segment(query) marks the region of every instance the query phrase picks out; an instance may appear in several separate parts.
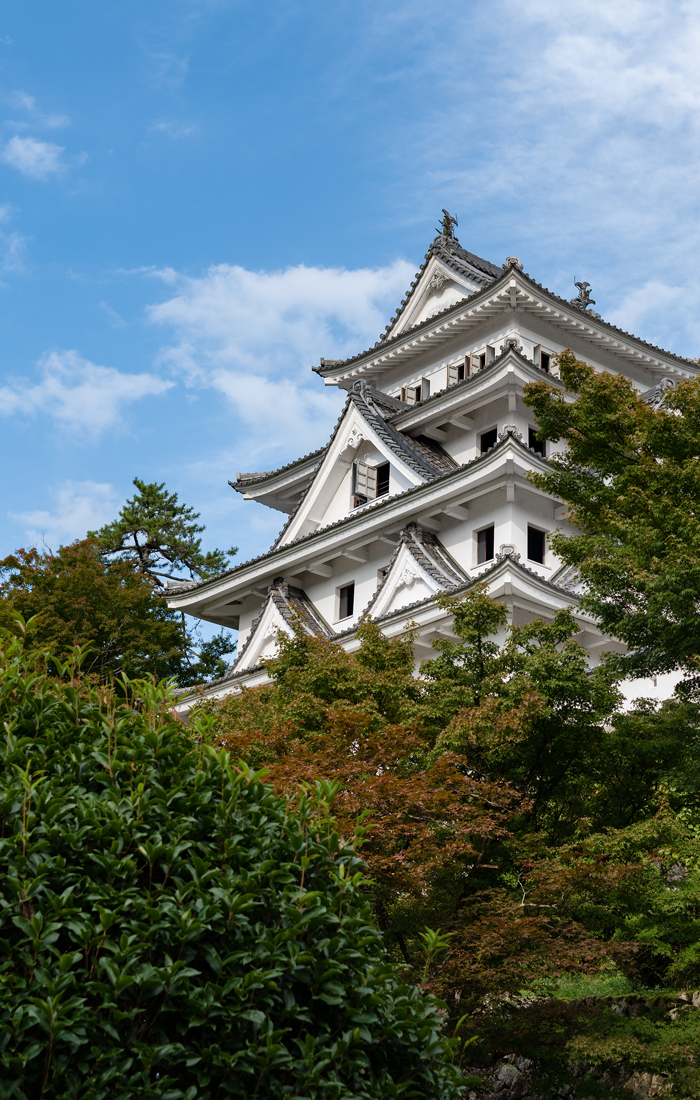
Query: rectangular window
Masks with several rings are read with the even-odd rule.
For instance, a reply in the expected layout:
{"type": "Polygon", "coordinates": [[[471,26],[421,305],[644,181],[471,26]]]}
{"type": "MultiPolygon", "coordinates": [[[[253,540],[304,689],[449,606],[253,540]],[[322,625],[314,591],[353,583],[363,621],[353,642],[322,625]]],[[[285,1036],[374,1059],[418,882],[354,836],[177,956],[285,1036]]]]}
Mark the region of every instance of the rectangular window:
{"type": "Polygon", "coordinates": [[[390,485],[390,463],[383,463],[377,467],[362,462],[358,462],[353,465],[353,485],[354,507],[358,507],[373,499],[388,493],[390,485]]]}
{"type": "Polygon", "coordinates": [[[352,582],[338,589],[338,619],[341,620],[352,616],[354,611],[354,595],[355,583],[352,582]]]}
{"type": "Polygon", "coordinates": [[[494,346],[486,345],[486,365],[487,365],[494,361],[496,357],[496,351],[494,346]]]}
{"type": "Polygon", "coordinates": [[[537,439],[536,429],[529,427],[528,432],[528,446],[542,457],[546,457],[546,441],[537,439]]]}
{"type": "Polygon", "coordinates": [[[390,483],[390,465],[387,461],[376,468],[376,497],[385,495],[389,493],[390,483]]]}
{"type": "Polygon", "coordinates": [[[538,344],[533,347],[533,362],[545,372],[549,373],[550,367],[551,354],[543,350],[541,345],[538,344]]]}
{"type": "Polygon", "coordinates": [[[545,532],[528,525],[527,534],[527,556],[529,560],[536,562],[540,564],[544,564],[545,548],[545,532]]]}
{"type": "Polygon", "coordinates": [[[465,356],[465,361],[458,363],[448,365],[447,371],[448,373],[448,387],[462,381],[468,376],[465,364],[469,358],[465,356]]]}
{"type": "Polygon", "coordinates": [[[472,353],[471,358],[472,370],[472,374],[481,369],[486,365],[486,352],[481,353],[472,353]]]}
{"type": "Polygon", "coordinates": [[[481,454],[485,454],[488,450],[496,444],[497,440],[497,427],[481,434],[480,439],[480,446],[481,454]]]}
{"type": "Polygon", "coordinates": [[[421,401],[421,385],[417,383],[417,385],[402,387],[401,392],[401,400],[409,405],[413,405],[421,401]]]}
{"type": "Polygon", "coordinates": [[[477,533],[477,563],[481,564],[493,559],[494,555],[494,526],[492,525],[477,533]]]}

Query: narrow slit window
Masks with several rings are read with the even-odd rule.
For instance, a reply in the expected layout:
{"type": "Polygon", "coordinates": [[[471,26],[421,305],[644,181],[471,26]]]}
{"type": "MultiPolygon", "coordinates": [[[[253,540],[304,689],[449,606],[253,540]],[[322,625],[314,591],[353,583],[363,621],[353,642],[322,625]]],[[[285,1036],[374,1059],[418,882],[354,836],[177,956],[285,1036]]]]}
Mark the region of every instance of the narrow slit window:
{"type": "Polygon", "coordinates": [[[481,434],[480,439],[480,448],[481,454],[485,454],[488,450],[496,444],[498,432],[496,427],[490,430],[481,434]]]}
{"type": "Polygon", "coordinates": [[[544,564],[545,550],[545,532],[532,526],[528,525],[527,536],[527,555],[529,560],[536,562],[540,564],[544,564]]]}
{"type": "Polygon", "coordinates": [[[494,555],[494,526],[492,525],[477,533],[477,563],[481,564],[493,559],[494,555]]]}
{"type": "Polygon", "coordinates": [[[537,439],[537,433],[535,428],[529,426],[528,433],[528,444],[530,448],[542,457],[546,457],[546,441],[537,439]]]}
{"type": "Polygon", "coordinates": [[[339,606],[338,619],[341,620],[352,616],[354,611],[354,597],[355,583],[353,582],[340,588],[338,592],[339,600],[339,606]]]}
{"type": "Polygon", "coordinates": [[[549,373],[550,369],[550,365],[551,355],[545,351],[541,350],[540,355],[540,366],[543,371],[549,373]]]}

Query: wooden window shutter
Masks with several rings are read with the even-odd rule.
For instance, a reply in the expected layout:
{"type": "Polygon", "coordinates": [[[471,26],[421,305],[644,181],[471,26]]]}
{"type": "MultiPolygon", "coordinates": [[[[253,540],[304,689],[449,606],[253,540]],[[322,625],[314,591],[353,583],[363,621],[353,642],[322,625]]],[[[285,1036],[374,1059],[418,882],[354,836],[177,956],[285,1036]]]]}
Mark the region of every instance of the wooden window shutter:
{"type": "Polygon", "coordinates": [[[363,496],[367,499],[374,499],[376,496],[377,482],[377,468],[362,462],[358,462],[356,466],[355,493],[359,496],[363,496]]]}
{"type": "Polygon", "coordinates": [[[447,367],[448,377],[448,385],[450,386],[456,384],[459,380],[459,364],[452,364],[447,367]]]}

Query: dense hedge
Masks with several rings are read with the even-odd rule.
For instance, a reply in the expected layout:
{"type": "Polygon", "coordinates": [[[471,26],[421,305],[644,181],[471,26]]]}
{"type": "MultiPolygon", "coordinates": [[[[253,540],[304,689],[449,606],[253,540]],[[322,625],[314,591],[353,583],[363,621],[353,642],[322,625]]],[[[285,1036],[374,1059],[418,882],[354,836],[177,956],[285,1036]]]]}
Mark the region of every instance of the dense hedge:
{"type": "Polygon", "coordinates": [[[130,703],[119,703],[107,692],[49,678],[25,664],[18,646],[6,640],[0,683],[0,716],[6,727],[0,783],[0,953],[0,1097],[34,1100],[150,1098],[200,1100],[231,1097],[379,1098],[411,1095],[450,1098],[458,1087],[435,1005],[402,980],[389,962],[360,889],[363,864],[335,831],[320,789],[292,804],[274,795],[255,773],[235,765],[167,715],[164,692],[140,682],[130,703]]]}

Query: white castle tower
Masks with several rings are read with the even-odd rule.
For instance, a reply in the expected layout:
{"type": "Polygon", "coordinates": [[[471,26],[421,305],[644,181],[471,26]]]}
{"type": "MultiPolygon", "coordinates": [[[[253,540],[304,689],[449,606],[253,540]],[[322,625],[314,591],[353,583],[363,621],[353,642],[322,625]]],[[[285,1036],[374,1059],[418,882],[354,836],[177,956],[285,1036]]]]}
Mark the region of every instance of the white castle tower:
{"type": "Polygon", "coordinates": [[[625,648],[605,636],[578,606],[576,578],[548,548],[547,534],[567,527],[564,506],[529,483],[528,472],[545,469],[552,447],[535,439],[536,423],[522,399],[524,387],[547,373],[553,386],[560,386],[552,356],[567,348],[599,370],[623,373],[652,402],[670,383],[699,374],[699,363],[659,349],[609,324],[593,311],[587,283],[578,284],[580,297],[567,303],[532,280],[512,256],[500,268],[462,248],[454,234],[455,221],[445,210],[441,233],[434,239],[405,299],[376,345],[345,360],[323,360],[314,369],[324,383],[347,390],[346,404],[327,445],[275,471],[237,475],[233,489],[289,516],[278,538],[268,552],[210,579],[169,586],[169,607],[239,631],[238,657],[225,677],[204,687],[205,697],[219,697],[267,679],[261,661],[275,652],[279,630],[289,633],[299,614],[306,630],[337,640],[349,652],[357,647],[356,629],[363,614],[372,617],[389,637],[402,633],[408,620],[417,625],[416,663],[434,654],[432,640],[451,635],[451,616],[438,606],[438,593],[462,594],[480,580],[507,606],[510,622],[519,625],[569,606],[581,630],[577,637],[595,662],[603,650],[625,648]]]}

